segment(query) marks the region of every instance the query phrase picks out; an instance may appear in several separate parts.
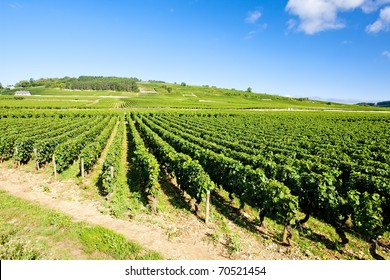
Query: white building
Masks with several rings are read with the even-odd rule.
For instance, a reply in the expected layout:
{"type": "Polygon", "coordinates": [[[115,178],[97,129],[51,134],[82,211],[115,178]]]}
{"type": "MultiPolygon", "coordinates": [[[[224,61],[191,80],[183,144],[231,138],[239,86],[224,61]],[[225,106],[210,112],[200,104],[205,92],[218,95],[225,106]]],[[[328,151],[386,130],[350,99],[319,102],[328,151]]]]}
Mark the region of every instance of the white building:
{"type": "Polygon", "coordinates": [[[16,91],[15,94],[17,96],[30,96],[31,95],[30,91],[16,91]]]}

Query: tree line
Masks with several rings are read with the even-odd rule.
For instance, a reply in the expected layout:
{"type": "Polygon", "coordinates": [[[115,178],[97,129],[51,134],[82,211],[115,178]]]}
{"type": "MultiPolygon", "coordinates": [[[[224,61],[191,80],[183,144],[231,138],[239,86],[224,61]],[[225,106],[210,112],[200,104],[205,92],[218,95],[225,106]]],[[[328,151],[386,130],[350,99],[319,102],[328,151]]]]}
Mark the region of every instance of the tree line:
{"type": "Polygon", "coordinates": [[[372,103],[366,102],[356,104],[358,105],[366,106],[381,107],[390,107],[390,101],[381,101],[383,102],[372,103]]]}
{"type": "Polygon", "coordinates": [[[23,87],[44,86],[48,88],[58,88],[76,90],[101,90],[124,91],[131,91],[135,92],[139,91],[137,84],[140,80],[136,78],[114,77],[92,76],[81,76],[77,78],[72,77],[56,78],[43,78],[36,80],[32,79],[28,80],[23,80],[19,82],[14,86],[19,87],[23,87]]]}

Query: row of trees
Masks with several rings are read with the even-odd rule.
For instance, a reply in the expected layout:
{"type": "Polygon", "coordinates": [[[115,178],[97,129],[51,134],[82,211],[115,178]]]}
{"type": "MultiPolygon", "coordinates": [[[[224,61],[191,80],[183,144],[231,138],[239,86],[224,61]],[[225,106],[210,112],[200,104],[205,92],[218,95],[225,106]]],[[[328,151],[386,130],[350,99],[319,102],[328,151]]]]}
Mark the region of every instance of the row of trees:
{"type": "Polygon", "coordinates": [[[383,101],[381,102],[376,103],[368,102],[358,103],[357,105],[367,106],[380,107],[390,107],[390,101],[383,101]]]}
{"type": "Polygon", "coordinates": [[[378,102],[376,105],[379,107],[390,107],[390,101],[385,101],[381,102],[378,102]]]}
{"type": "Polygon", "coordinates": [[[135,92],[139,90],[137,84],[140,80],[136,78],[109,77],[98,76],[81,76],[77,78],[68,77],[60,78],[43,78],[36,80],[32,79],[28,80],[23,80],[19,82],[14,86],[19,87],[24,87],[43,86],[51,88],[60,88],[64,89],[81,90],[102,90],[125,91],[135,91],[135,92]]]}
{"type": "Polygon", "coordinates": [[[136,82],[140,81],[135,78],[124,78],[112,77],[90,76],[81,76],[76,79],[74,78],[67,81],[64,88],[70,89],[91,90],[104,90],[125,91],[138,91],[138,87],[136,82]]]}

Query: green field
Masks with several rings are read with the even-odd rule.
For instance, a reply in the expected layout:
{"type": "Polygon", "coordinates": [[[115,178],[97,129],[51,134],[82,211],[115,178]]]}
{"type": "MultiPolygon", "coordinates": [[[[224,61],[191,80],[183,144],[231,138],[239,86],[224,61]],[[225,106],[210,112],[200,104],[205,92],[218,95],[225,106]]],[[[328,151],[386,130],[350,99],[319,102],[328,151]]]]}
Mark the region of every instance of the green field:
{"type": "Polygon", "coordinates": [[[55,88],[56,89],[41,87],[24,88],[31,92],[32,96],[17,97],[11,94],[17,90],[9,91],[3,91],[0,97],[0,108],[45,108],[52,109],[75,108],[85,109],[92,108],[110,109],[149,108],[162,108],[166,109],[170,108],[201,109],[287,109],[289,108],[300,109],[333,110],[381,110],[374,107],[341,104],[329,102],[283,97],[275,95],[256,93],[252,93],[231,89],[224,89],[207,86],[196,86],[160,83],[139,82],[138,85],[140,92],[132,92],[71,90],[55,88]]]}

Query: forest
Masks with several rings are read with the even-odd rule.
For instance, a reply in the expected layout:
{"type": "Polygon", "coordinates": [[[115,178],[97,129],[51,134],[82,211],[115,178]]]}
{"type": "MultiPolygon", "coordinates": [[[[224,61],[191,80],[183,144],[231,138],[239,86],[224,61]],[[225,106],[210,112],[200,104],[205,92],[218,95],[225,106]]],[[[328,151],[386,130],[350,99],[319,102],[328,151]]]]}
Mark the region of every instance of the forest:
{"type": "Polygon", "coordinates": [[[43,86],[49,88],[57,88],[75,90],[106,90],[119,91],[136,92],[139,90],[137,84],[140,80],[136,78],[114,77],[92,76],[80,76],[77,78],[72,77],[56,78],[43,78],[36,80],[31,78],[29,81],[23,80],[17,83],[14,87],[28,87],[43,86]]]}

